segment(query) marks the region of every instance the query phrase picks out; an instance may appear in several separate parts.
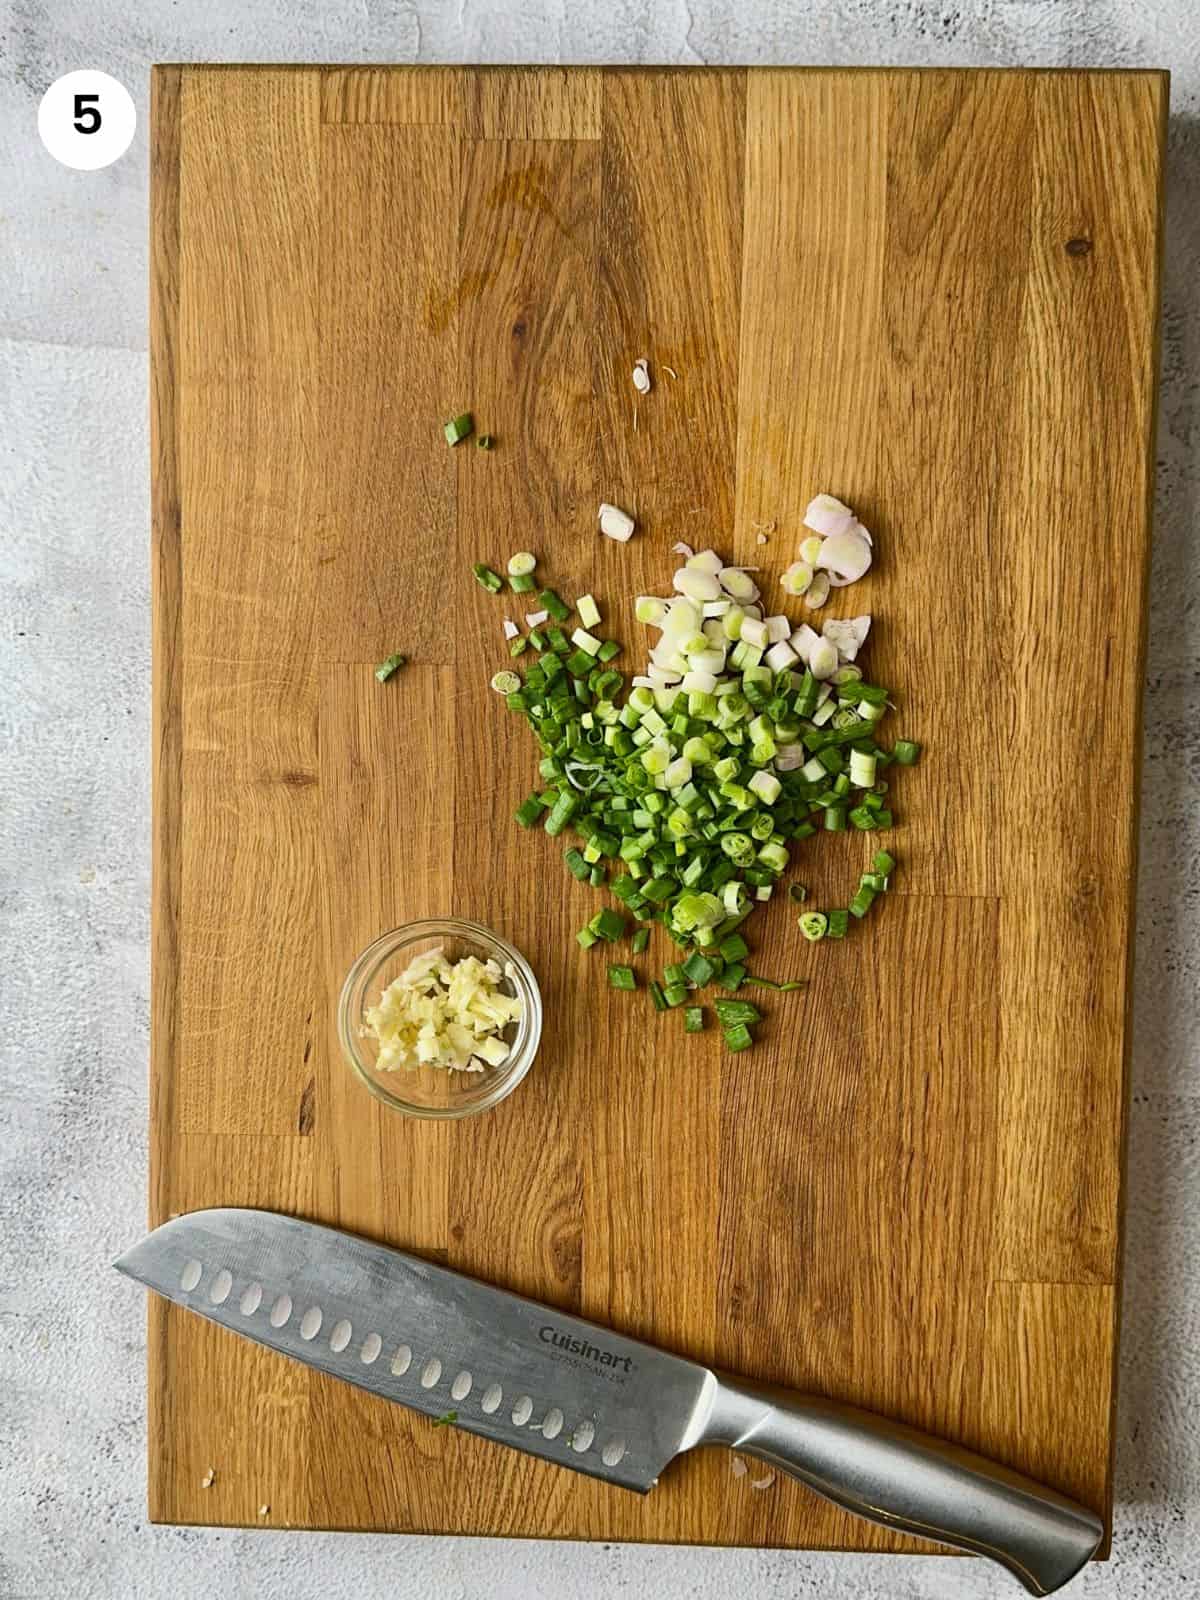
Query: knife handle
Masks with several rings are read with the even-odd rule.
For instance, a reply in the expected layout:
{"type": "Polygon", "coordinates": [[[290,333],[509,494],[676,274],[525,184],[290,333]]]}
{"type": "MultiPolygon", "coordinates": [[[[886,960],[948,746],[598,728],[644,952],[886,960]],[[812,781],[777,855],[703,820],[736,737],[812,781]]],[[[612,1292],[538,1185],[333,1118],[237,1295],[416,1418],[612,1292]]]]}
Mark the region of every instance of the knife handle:
{"type": "Polygon", "coordinates": [[[1089,1510],[1022,1475],[971,1452],[875,1414],[817,1397],[750,1383],[721,1374],[712,1410],[700,1443],[721,1444],[757,1458],[794,1477],[834,1503],[870,1521],[988,1557],[1007,1567],[1033,1595],[1049,1595],[1073,1578],[1093,1555],[1105,1531],[1101,1520],[1089,1510]]]}

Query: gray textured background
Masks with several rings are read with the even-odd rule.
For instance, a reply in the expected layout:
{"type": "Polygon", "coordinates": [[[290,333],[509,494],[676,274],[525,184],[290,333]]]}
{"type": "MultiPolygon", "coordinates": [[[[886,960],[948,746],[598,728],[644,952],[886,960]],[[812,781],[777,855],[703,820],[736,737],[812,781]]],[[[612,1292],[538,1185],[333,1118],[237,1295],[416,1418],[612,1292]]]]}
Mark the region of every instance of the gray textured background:
{"type": "Polygon", "coordinates": [[[1173,69],[1159,477],[1147,702],[1126,1299],[1113,1562],[1087,1572],[1073,1593],[1135,1600],[1200,1593],[1200,1261],[1196,991],[1200,965],[1200,558],[1192,542],[1200,475],[1200,12],[1194,0],[812,0],[677,0],[664,4],[413,0],[145,3],[134,0],[0,0],[0,995],[0,1600],[262,1597],[572,1600],[592,1595],[721,1596],[976,1600],[1017,1590],[976,1563],[562,1545],[151,1529],[144,1522],[143,1304],[106,1266],[139,1233],[144,1215],[147,1035],[149,634],[146,329],[147,66],[158,60],[510,61],[1153,65],[1173,69]],[[61,168],[39,146],[34,118],[41,91],[63,71],[84,66],[106,69],[132,90],[142,122],[130,152],[110,170],[88,175],[61,168]]]}

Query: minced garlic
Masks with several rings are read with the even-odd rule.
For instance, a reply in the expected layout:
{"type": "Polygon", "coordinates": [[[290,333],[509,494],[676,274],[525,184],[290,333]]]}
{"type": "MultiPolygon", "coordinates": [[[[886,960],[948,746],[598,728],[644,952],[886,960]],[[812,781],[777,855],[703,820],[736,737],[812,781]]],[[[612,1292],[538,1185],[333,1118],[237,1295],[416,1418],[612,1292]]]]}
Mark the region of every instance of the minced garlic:
{"type": "Polygon", "coordinates": [[[426,1065],[459,1071],[479,1071],[504,1064],[511,1048],[502,1036],[505,1029],[522,1016],[522,999],[503,990],[505,973],[496,961],[467,956],[451,963],[439,947],[418,957],[383,992],[377,1005],[365,1009],[366,1033],[379,1042],[377,1065],[380,1070],[411,1069],[426,1065]]]}

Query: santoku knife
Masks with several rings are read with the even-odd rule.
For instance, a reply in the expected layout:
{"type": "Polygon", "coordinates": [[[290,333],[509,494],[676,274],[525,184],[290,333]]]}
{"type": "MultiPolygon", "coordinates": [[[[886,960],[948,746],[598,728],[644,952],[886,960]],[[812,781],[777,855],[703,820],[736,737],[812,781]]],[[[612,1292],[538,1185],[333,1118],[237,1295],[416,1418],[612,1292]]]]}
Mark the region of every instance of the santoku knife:
{"type": "Polygon", "coordinates": [[[675,1456],[699,1445],[723,1445],[761,1459],[863,1518],[997,1560],[1013,1572],[1033,1595],[1049,1594],[1070,1580],[1091,1557],[1104,1533],[1093,1512],[998,1464],[885,1419],[838,1403],[736,1379],[393,1249],[285,1215],[248,1209],[212,1209],[181,1216],[158,1228],[116,1263],[119,1270],[176,1303],[264,1346],[437,1419],[452,1413],[458,1427],[623,1487],[646,1493],[675,1456]]]}

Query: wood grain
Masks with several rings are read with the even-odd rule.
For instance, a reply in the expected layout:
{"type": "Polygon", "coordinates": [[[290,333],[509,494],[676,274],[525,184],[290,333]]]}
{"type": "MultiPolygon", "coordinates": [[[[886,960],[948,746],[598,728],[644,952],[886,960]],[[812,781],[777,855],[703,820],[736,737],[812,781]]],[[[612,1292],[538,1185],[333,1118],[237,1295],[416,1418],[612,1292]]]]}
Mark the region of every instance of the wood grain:
{"type": "MultiPolygon", "coordinates": [[[[872,1405],[990,1452],[1109,1512],[1138,730],[1151,472],[1166,78],[1156,73],[182,68],[155,72],[152,227],[155,820],[151,1221],[206,1203],[264,1204],[366,1232],[736,1370],[872,1405]],[[560,847],[507,821],[536,778],[536,750],[487,689],[515,603],[483,594],[468,569],[528,547],[563,594],[594,592],[631,668],[642,652],[631,599],[664,586],[678,537],[759,564],[768,595],[793,555],[805,502],[821,488],[850,497],[878,533],[876,571],[836,612],[874,611],[869,659],[929,754],[894,784],[903,869],[888,905],[853,940],[813,948],[778,905],[756,921],[757,970],[813,980],[775,1003],[756,1050],[734,1058],[605,986],[602,960],[573,941],[596,897],[560,870],[560,847]],[[530,955],[547,1003],[543,1049],[531,1079],[496,1111],[456,1127],[405,1123],[362,1092],[338,1057],[334,1004],[353,955],[387,926],[445,910],[487,921],[530,955]],[[624,548],[595,535],[600,498],[636,510],[641,532],[624,548]],[[447,449],[439,424],[468,407],[496,450],[447,449]],[[641,354],[654,364],[654,390],[637,399],[628,372],[641,354]],[[411,665],[382,687],[372,665],[398,647],[411,665]]],[[[423,1421],[155,1305],[150,1312],[150,1503],[156,1521],[279,1525],[885,1550],[921,1548],[782,1483],[755,1494],[716,1451],[676,1463],[644,1500],[423,1421]]],[[[843,903],[868,849],[851,836],[799,848],[794,871],[818,903],[843,903]]]]}

